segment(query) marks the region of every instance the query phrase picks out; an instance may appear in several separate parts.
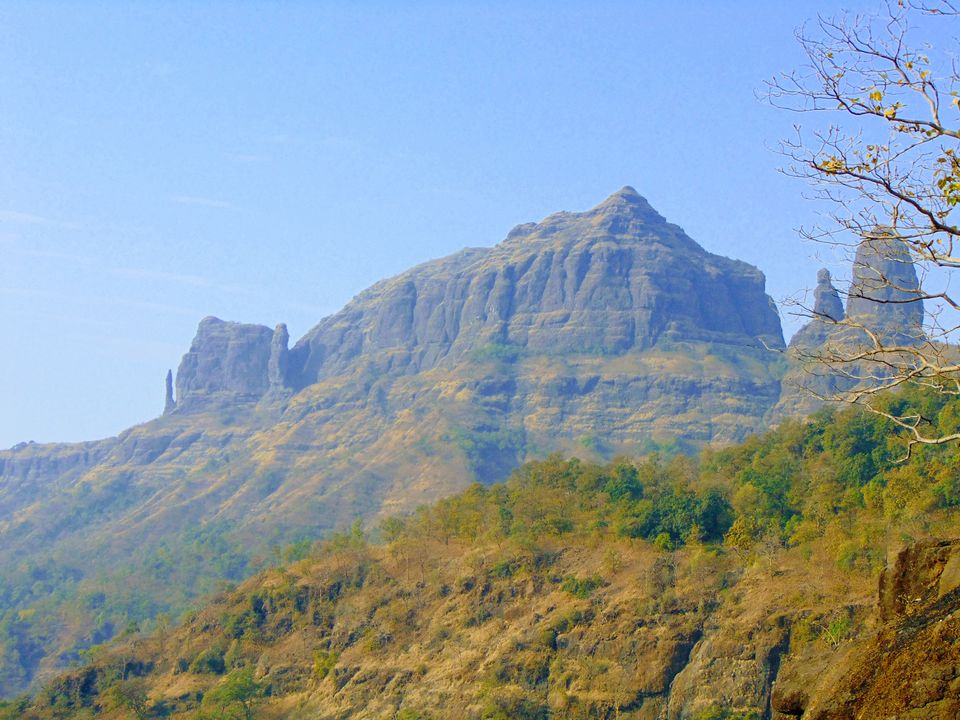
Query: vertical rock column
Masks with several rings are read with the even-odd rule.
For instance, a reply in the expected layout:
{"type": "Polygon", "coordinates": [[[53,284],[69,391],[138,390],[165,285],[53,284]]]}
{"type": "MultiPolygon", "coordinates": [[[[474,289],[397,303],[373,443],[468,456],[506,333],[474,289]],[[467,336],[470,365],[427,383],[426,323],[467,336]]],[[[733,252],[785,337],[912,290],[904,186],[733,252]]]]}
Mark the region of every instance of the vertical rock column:
{"type": "Polygon", "coordinates": [[[880,228],[863,239],[857,248],[853,270],[853,279],[849,292],[846,312],[849,317],[891,343],[916,344],[923,340],[924,311],[919,280],[906,243],[889,232],[880,228]]]}
{"type": "Polygon", "coordinates": [[[818,270],[817,279],[817,286],[814,292],[815,303],[814,308],[814,314],[817,319],[827,319],[835,321],[844,320],[844,308],[838,292],[833,285],[830,273],[826,268],[818,270]]]}
{"type": "Polygon", "coordinates": [[[270,389],[274,390],[283,388],[288,385],[287,380],[289,360],[288,353],[289,334],[285,323],[280,323],[275,328],[271,343],[270,354],[268,362],[268,377],[270,389]]]}
{"type": "Polygon", "coordinates": [[[796,349],[809,350],[823,346],[834,332],[838,329],[834,323],[843,320],[845,316],[844,308],[837,289],[833,286],[830,273],[827,269],[819,269],[817,276],[817,285],[814,291],[814,304],[811,321],[796,333],[790,343],[791,348],[796,349]]]}
{"type": "Polygon", "coordinates": [[[174,398],[173,383],[173,377],[172,370],[168,370],[165,381],[165,402],[163,414],[165,415],[171,413],[176,407],[176,402],[174,398]]]}

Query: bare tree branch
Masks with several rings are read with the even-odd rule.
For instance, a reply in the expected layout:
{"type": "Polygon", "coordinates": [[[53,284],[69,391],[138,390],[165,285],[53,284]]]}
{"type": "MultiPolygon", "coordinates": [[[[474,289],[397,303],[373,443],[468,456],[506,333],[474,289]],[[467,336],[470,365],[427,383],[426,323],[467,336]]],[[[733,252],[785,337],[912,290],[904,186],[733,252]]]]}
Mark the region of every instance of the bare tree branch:
{"type": "Polygon", "coordinates": [[[953,0],[904,0],[886,2],[880,14],[822,17],[798,30],[795,36],[807,59],[801,68],[770,79],[764,96],[772,105],[799,113],[831,114],[830,124],[809,130],[797,125],[794,136],[781,142],[780,151],[788,162],[781,172],[810,182],[814,197],[832,205],[831,225],[800,229],[805,238],[848,250],[854,257],[853,275],[847,288],[832,293],[846,298],[847,315],[836,318],[814,305],[792,301],[792,311],[810,319],[814,327],[804,338],[817,343],[792,348],[794,356],[809,369],[808,393],[821,400],[856,404],[886,418],[907,435],[908,455],[915,445],[932,445],[960,441],[960,433],[938,432],[935,426],[914,413],[897,414],[876,401],[883,393],[913,385],[950,397],[960,396],[960,301],[951,290],[952,274],[960,268],[960,80],[954,59],[915,39],[918,30],[957,24],[960,10],[953,0]]]}

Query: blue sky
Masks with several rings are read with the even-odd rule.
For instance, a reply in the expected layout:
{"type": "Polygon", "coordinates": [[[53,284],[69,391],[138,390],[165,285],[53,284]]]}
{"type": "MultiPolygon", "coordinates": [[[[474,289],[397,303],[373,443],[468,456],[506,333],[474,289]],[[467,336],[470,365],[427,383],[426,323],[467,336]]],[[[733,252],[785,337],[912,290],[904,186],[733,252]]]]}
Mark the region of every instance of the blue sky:
{"type": "Polygon", "coordinates": [[[819,262],[793,230],[813,216],[802,185],[776,173],[781,159],[771,150],[800,118],[769,108],[755,97],[764,79],[801,62],[792,31],[815,13],[839,10],[833,2],[264,3],[0,3],[0,318],[4,338],[0,364],[0,448],[25,440],[73,440],[101,438],[160,413],[165,372],[176,366],[204,315],[268,324],[286,321],[294,339],[371,283],[421,261],[502,239],[512,226],[561,210],[585,210],[628,183],[708,250],[751,262],[766,272],[769,292],[777,299],[812,285],[819,262]]]}

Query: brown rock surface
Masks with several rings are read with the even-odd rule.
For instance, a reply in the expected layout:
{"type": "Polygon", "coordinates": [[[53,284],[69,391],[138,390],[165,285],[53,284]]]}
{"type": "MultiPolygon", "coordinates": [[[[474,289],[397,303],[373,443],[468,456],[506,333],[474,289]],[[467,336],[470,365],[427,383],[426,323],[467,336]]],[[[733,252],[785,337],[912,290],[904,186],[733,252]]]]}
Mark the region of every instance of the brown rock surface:
{"type": "Polygon", "coordinates": [[[794,663],[778,680],[774,692],[774,709],[787,716],[801,717],[805,720],[871,720],[877,718],[893,718],[915,720],[954,720],[960,716],[960,593],[955,586],[960,540],[920,542],[901,551],[893,564],[884,571],[879,586],[879,628],[874,637],[864,639],[848,648],[820,672],[805,672],[794,663]]]}

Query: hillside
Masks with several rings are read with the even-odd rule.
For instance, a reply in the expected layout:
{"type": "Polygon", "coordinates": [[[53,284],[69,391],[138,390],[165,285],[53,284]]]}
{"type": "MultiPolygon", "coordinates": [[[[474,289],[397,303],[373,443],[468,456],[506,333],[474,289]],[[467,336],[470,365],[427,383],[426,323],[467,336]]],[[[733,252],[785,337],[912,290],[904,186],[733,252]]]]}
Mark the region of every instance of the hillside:
{"type": "Polygon", "coordinates": [[[588,212],[554,214],[540,222],[518,226],[498,246],[468,249],[371,286],[289,348],[288,331],[206,318],[168,388],[164,415],[106,440],[67,445],[24,444],[0,453],[0,621],[6,638],[0,658],[0,695],[8,695],[78,657],[78,650],[113,636],[129,624],[180,611],[223,580],[238,581],[271,561],[272,548],[346,527],[357,517],[376,518],[407,511],[480,482],[502,481],[521,462],[557,451],[599,460],[651,450],[734,442],[763,427],[763,418],[780,397],[782,335],[777,314],[757,268],[709,253],[654,211],[632,188],[624,188],[588,212]],[[105,602],[103,587],[121,588],[105,602]]]}
{"type": "MultiPolygon", "coordinates": [[[[960,648],[954,615],[960,607],[960,545],[927,540],[956,530],[960,500],[957,447],[922,449],[907,463],[898,462],[903,448],[885,421],[851,411],[821,413],[808,423],[791,422],[730,449],[705,451],[698,459],[655,456],[600,465],[555,457],[523,466],[504,484],[477,486],[407,517],[381,522],[371,543],[359,527],[317,545],[300,561],[265,573],[224,594],[176,629],[126,639],[95,652],[91,663],[47,683],[36,698],[10,703],[0,718],[230,717],[283,718],[663,718],[682,720],[900,717],[955,718],[959,700],[954,681],[960,648]]],[[[888,399],[921,411],[944,430],[960,422],[957,404],[917,394],[888,399]]]]}

